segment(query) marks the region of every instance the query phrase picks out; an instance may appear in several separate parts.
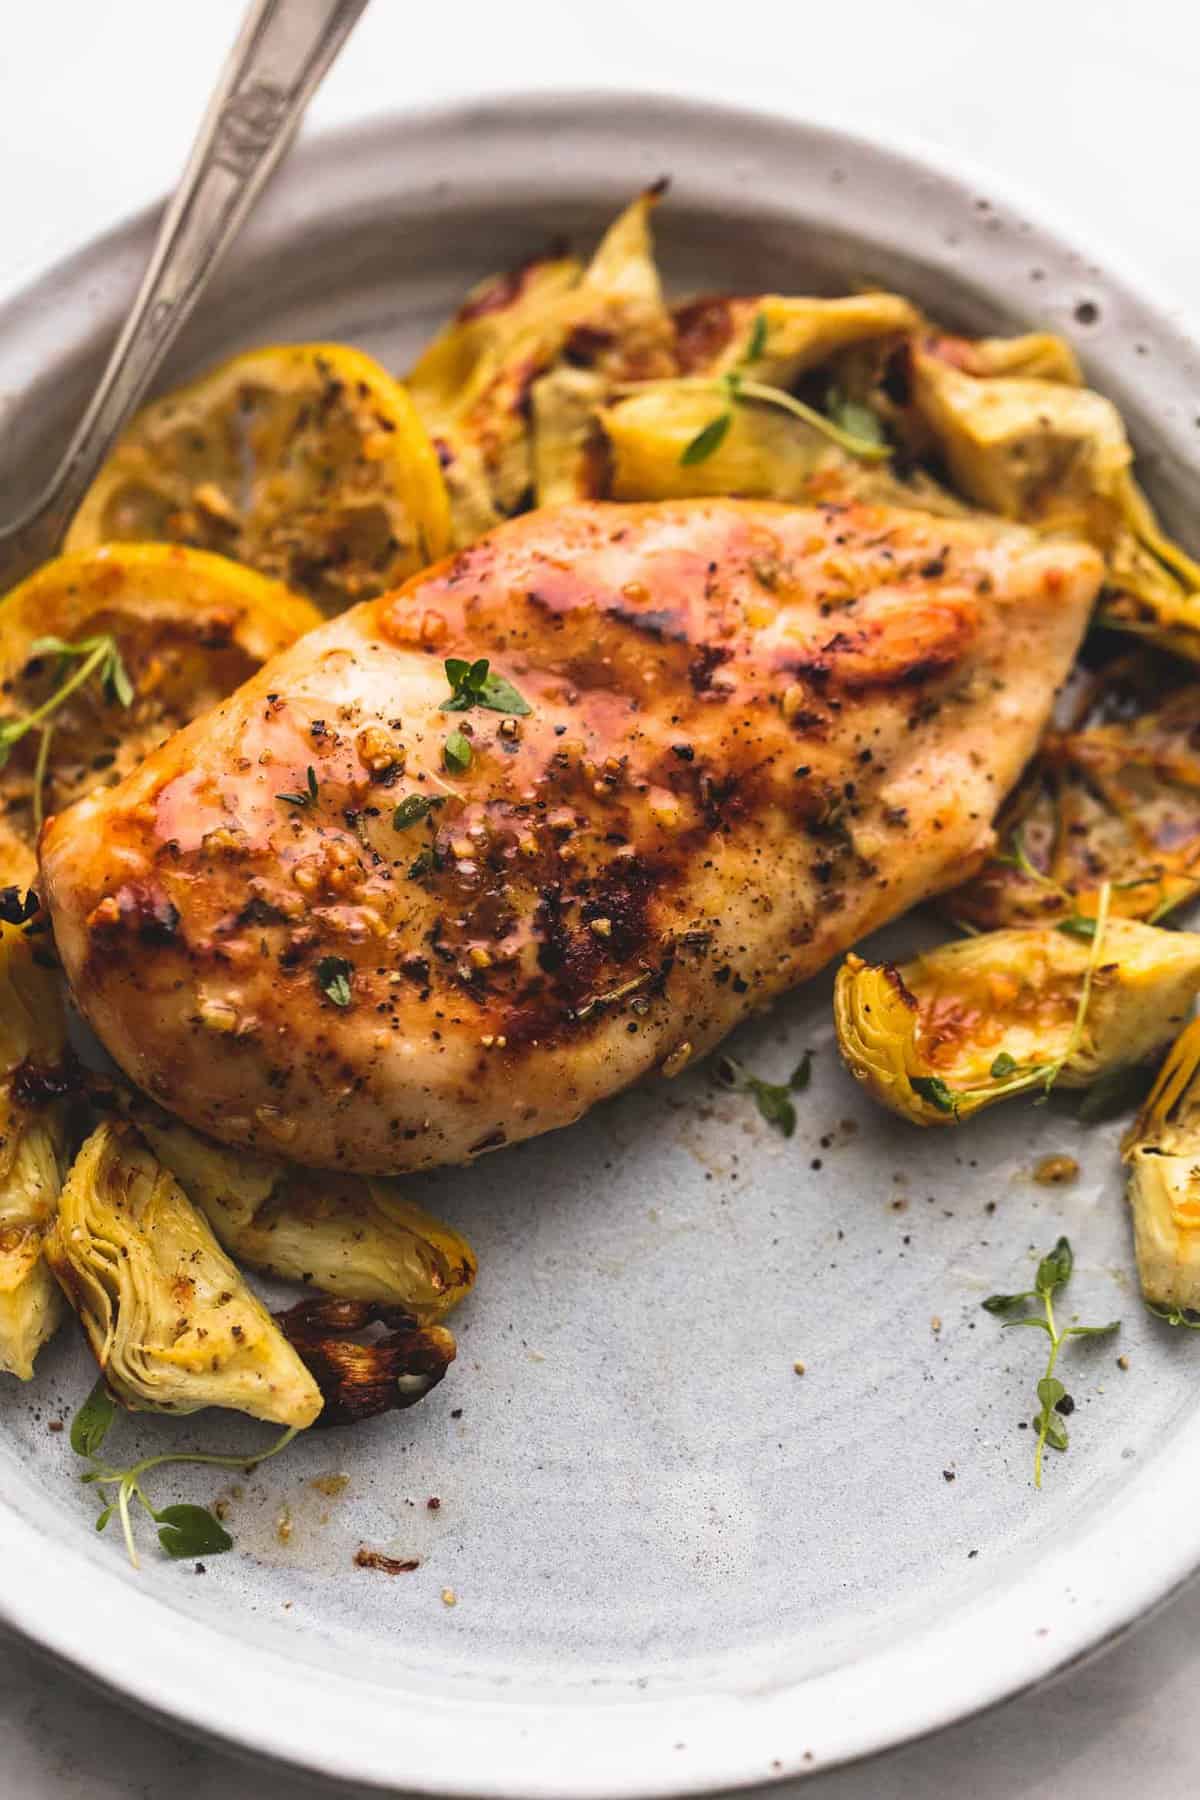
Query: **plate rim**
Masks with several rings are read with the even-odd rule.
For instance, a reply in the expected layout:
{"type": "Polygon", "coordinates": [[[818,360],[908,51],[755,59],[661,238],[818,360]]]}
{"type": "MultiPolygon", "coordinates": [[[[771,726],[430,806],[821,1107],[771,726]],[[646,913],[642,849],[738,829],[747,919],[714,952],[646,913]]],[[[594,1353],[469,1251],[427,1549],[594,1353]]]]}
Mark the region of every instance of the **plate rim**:
{"type": "MultiPolygon", "coordinates": [[[[458,1738],[456,1767],[448,1770],[443,1730],[456,1711],[417,1697],[405,1718],[403,1696],[388,1688],[391,1726],[377,1742],[367,1741],[380,1709],[362,1683],[320,1680],[340,1723],[300,1704],[295,1690],[313,1687],[282,1654],[264,1644],[243,1646],[257,1681],[248,1702],[244,1666],[228,1675],[212,1651],[230,1641],[208,1622],[188,1619],[119,1572],[46,1537],[0,1472],[0,1544],[8,1574],[0,1590],[0,1621],[68,1669],[142,1712],[228,1750],[342,1783],[476,1800],[585,1800],[618,1793],[625,1800],[752,1788],[878,1756],[1030,1691],[1105,1649],[1172,1597],[1200,1567],[1200,1539],[1187,1504],[1189,1479],[1200,1473],[1200,1433],[1194,1445],[1176,1444],[1166,1500],[1161,1488],[1165,1451],[1150,1457],[1103,1517],[1086,1521],[1052,1566],[1077,1582],[1073,1604],[1047,1601],[1038,1639],[994,1657],[987,1677],[974,1673],[974,1695],[943,1687],[934,1700],[900,1718],[886,1686],[903,1669],[908,1693],[937,1665],[946,1673],[945,1631],[931,1633],[933,1662],[923,1661],[921,1643],[872,1653],[853,1668],[876,1672],[870,1716],[847,1715],[840,1730],[805,1717],[799,1689],[743,1694],[722,1690],[725,1742],[711,1720],[692,1717],[687,1728],[704,1748],[699,1756],[672,1757],[673,1735],[696,1707],[647,1700],[555,1706],[555,1717],[569,1721],[557,1754],[570,1771],[565,1777],[535,1741],[548,1712],[511,1701],[475,1707],[493,1728],[485,1743],[458,1738]],[[101,1662],[84,1641],[80,1595],[88,1586],[130,1617],[127,1638],[101,1662]],[[656,1709],[670,1730],[639,1736],[621,1777],[587,1756],[610,1732],[614,1712],[642,1726],[656,1709]],[[1122,1555],[1122,1519],[1153,1491],[1161,1525],[1155,1541],[1122,1555]],[[396,1761],[397,1727],[413,1726],[418,1708],[429,1715],[396,1761]],[[1088,1567],[1104,1592],[1085,1594],[1088,1567]]],[[[683,134],[714,127],[822,147],[850,158],[881,159],[957,203],[985,198],[1027,226],[1026,244],[1069,257],[1144,322],[1172,358],[1198,362],[1200,347],[1188,307],[1121,253],[1098,247],[1043,205],[956,153],[948,170],[945,149],[906,134],[851,131],[819,112],[796,115],[643,88],[500,90],[371,116],[304,138],[272,185],[272,193],[301,183],[308,168],[354,156],[371,144],[403,145],[497,124],[515,111],[543,126],[613,131],[645,114],[683,134]]],[[[137,266],[161,203],[154,203],[79,246],[15,290],[0,306],[0,323],[36,320],[40,295],[111,264],[137,266]]],[[[1160,434],[1199,473],[1198,440],[1168,419],[1160,434]]],[[[976,1618],[1010,1612],[1024,1594],[1020,1583],[974,1609],[976,1618]]],[[[18,1470],[15,1483],[35,1499],[35,1482],[18,1470]]],[[[948,1635],[976,1632],[966,1617],[948,1635]]],[[[824,1674],[804,1686],[826,1688],[824,1674]]]]}

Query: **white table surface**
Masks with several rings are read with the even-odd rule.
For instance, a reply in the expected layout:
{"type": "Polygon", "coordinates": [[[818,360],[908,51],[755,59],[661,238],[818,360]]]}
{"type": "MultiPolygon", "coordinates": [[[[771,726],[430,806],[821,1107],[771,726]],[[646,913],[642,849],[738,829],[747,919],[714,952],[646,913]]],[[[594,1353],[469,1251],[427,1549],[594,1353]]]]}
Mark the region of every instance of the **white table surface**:
{"type": "MultiPolygon", "coordinates": [[[[1195,94],[1200,67],[1200,12],[1174,0],[838,0],[740,0],[737,6],[694,0],[527,0],[423,6],[376,0],[313,104],[308,130],[389,109],[501,88],[634,87],[755,103],[876,131],[915,136],[987,168],[1146,273],[1200,317],[1200,214],[1196,194],[1195,94]]],[[[0,298],[172,183],[241,10],[239,0],[7,0],[0,68],[0,298]]],[[[904,1800],[963,1791],[977,1800],[1113,1800],[1145,1791],[1162,1800],[1191,1800],[1200,1790],[1200,1586],[1195,1585],[1131,1638],[1047,1690],[860,1769],[804,1783],[805,1800],[904,1800]]],[[[14,1642],[0,1638],[0,1793],[13,1800],[293,1800],[326,1789],[239,1762],[119,1710],[14,1642]]]]}

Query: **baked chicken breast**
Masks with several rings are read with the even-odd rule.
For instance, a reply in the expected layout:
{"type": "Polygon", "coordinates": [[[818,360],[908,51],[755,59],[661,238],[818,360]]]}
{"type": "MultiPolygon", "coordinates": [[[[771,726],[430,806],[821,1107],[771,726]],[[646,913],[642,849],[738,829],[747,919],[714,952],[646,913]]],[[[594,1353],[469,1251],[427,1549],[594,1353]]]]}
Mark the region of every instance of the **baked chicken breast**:
{"type": "Polygon", "coordinates": [[[915,902],[964,879],[991,845],[994,812],[1035,746],[1101,583],[1101,557],[1075,541],[1038,539],[1020,527],[856,504],[809,509],[720,499],[633,505],[584,503],[523,515],[384,598],[360,604],[286,650],[218,708],[174,736],[117,786],[92,793],[48,824],[41,845],[42,886],[75,998],[114,1058],[158,1102],[216,1139],[316,1164],[382,1174],[456,1161],[562,1125],[654,1068],[673,1076],[755,1009],[915,902]]]}

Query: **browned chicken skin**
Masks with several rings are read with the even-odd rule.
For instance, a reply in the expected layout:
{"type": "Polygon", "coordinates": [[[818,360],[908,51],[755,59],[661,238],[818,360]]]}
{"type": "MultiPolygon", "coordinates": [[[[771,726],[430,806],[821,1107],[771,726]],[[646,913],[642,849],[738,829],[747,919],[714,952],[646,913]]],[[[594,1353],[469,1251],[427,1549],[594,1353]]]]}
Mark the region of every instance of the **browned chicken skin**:
{"type": "Polygon", "coordinates": [[[93,794],[51,822],[42,839],[42,878],[64,964],[81,1007],[117,1061],[163,1104],[214,1137],[316,1163],[379,1173],[455,1161],[562,1124],[655,1067],[671,1074],[705,1052],[743,1017],[921,898],[961,880],[991,841],[991,817],[1033,748],[1073,656],[1102,575],[1099,556],[1075,542],[1041,542],[1020,529],[857,505],[815,509],[715,500],[626,506],[585,504],[523,516],[384,599],[362,604],[304,638],[213,712],[172,738],[120,786],[93,794]],[[530,716],[444,711],[446,657],[486,658],[531,704],[530,716]],[[442,746],[455,728],[470,734],[471,766],[447,771],[442,746]],[[413,794],[443,802],[422,819],[397,829],[396,807],[413,794]]]}

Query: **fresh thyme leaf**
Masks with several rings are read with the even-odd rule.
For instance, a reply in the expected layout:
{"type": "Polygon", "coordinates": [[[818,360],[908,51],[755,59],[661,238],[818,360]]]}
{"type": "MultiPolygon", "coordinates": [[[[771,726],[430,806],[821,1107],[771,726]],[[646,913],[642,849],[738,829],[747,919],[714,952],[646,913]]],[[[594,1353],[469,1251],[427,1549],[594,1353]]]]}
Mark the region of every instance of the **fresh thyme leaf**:
{"type": "Polygon", "coordinates": [[[473,750],[469,740],[462,731],[457,729],[449,734],[443,746],[443,760],[447,769],[456,773],[464,773],[471,765],[473,758],[473,750]]]}
{"type": "Polygon", "coordinates": [[[758,360],[764,353],[768,334],[768,327],[765,315],[761,312],[756,315],[749,340],[741,359],[744,364],[758,360]]]}
{"type": "Polygon", "coordinates": [[[1058,922],[1056,928],[1061,933],[1089,941],[1095,938],[1097,926],[1097,919],[1080,915],[1071,915],[1058,922]]]}
{"type": "Polygon", "coordinates": [[[316,985],[332,1003],[342,1009],[349,1008],[352,1003],[352,983],[354,972],[352,964],[344,958],[335,956],[325,956],[318,961],[315,971],[316,985]]]}
{"type": "Polygon", "coordinates": [[[1066,1388],[1061,1381],[1053,1377],[1044,1377],[1037,1383],[1036,1390],[1037,1395],[1044,1409],[1052,1408],[1066,1395],[1066,1388]]]}
{"type": "Polygon", "coordinates": [[[993,1294],[980,1303],[983,1309],[994,1315],[1000,1315],[1036,1296],[1032,1289],[1014,1294],[993,1294]]]}
{"type": "Polygon", "coordinates": [[[160,1528],[158,1534],[160,1543],[169,1556],[177,1559],[224,1553],[233,1548],[233,1539],[211,1512],[197,1505],[178,1503],[152,1514],[160,1528]]]}
{"type": "Polygon", "coordinates": [[[319,795],[319,788],[313,765],[308,765],[306,773],[306,786],[304,790],[278,793],[275,798],[298,808],[306,808],[317,803],[319,795]]]}
{"type": "Polygon", "coordinates": [[[825,413],[842,431],[866,444],[882,446],[888,442],[881,421],[872,408],[847,396],[840,387],[832,384],[826,392],[825,413]]]}
{"type": "Polygon", "coordinates": [[[754,1075],[732,1057],[722,1056],[716,1061],[715,1072],[719,1081],[730,1090],[749,1093],[753,1097],[761,1118],[789,1139],[794,1133],[798,1116],[790,1094],[806,1087],[810,1078],[812,1052],[806,1052],[787,1084],[774,1084],[754,1075]]]}
{"type": "Polygon", "coordinates": [[[165,1552],[175,1558],[217,1554],[232,1548],[232,1540],[212,1514],[202,1507],[181,1503],[156,1511],[142,1487],[141,1478],[151,1470],[171,1463],[194,1464],[249,1471],[284,1449],[298,1434],[299,1427],[289,1427],[266,1449],[250,1456],[183,1452],[169,1452],[143,1458],[127,1467],[119,1468],[100,1463],[80,1477],[83,1483],[116,1490],[113,1497],[102,1509],[96,1521],[96,1531],[103,1532],[115,1514],[119,1517],[130,1563],[136,1571],[140,1566],[132,1525],[132,1504],[135,1500],[160,1527],[159,1540],[165,1552]]]}
{"type": "Polygon", "coordinates": [[[116,1406],[102,1375],[96,1382],[87,1398],[75,1414],[70,1427],[69,1439],[72,1450],[81,1457],[94,1457],[99,1451],[115,1416],[116,1406]]]}
{"type": "Polygon", "coordinates": [[[714,454],[723,442],[732,424],[732,410],[725,410],[707,423],[685,446],[679,457],[680,465],[687,467],[696,465],[706,460],[714,454]]]}
{"type": "Polygon", "coordinates": [[[958,1106],[957,1097],[940,1076],[914,1077],[911,1084],[915,1092],[939,1110],[946,1113],[957,1114],[958,1106]]]}
{"type": "Polygon", "coordinates": [[[1045,1442],[1058,1451],[1066,1451],[1069,1442],[1067,1430],[1060,1417],[1055,1411],[1049,1411],[1040,1416],[1037,1422],[1045,1442]]]}
{"type": "Polygon", "coordinates": [[[126,709],[132,704],[135,697],[135,691],[116,641],[113,639],[108,659],[104,667],[103,683],[110,697],[126,709]]]}
{"type": "Polygon", "coordinates": [[[452,690],[449,698],[441,703],[441,711],[466,711],[479,703],[483,687],[489,673],[489,659],[483,658],[470,662],[460,658],[448,658],[444,664],[445,674],[452,690]]]}
{"type": "Polygon", "coordinates": [[[496,675],[489,675],[485,684],[480,704],[487,709],[508,715],[529,716],[533,708],[506,678],[496,675]]]}
{"type": "Polygon", "coordinates": [[[1073,1254],[1068,1238],[1060,1235],[1053,1250],[1043,1257],[1039,1263],[1035,1280],[1035,1291],[1042,1296],[1052,1295],[1069,1280],[1073,1269],[1073,1254]]]}
{"type": "Polygon", "coordinates": [[[426,818],[431,812],[445,804],[446,797],[442,795],[424,795],[413,793],[398,804],[393,814],[392,824],[395,830],[404,830],[426,818]]]}
{"type": "Polygon", "coordinates": [[[1074,1404],[1054,1369],[1063,1344],[1070,1338],[1099,1338],[1119,1331],[1119,1320],[1097,1326],[1072,1325],[1060,1330],[1054,1314],[1054,1295],[1066,1284],[1073,1270],[1073,1254],[1068,1239],[1060,1235],[1053,1249],[1039,1260],[1034,1291],[1011,1295],[993,1295],[982,1303],[984,1309],[994,1314],[1006,1313],[1024,1301],[1040,1301],[1041,1311],[1002,1320],[1004,1327],[1041,1329],[1050,1341],[1047,1365],[1035,1388],[1041,1408],[1034,1420],[1036,1439],[1034,1459],[1034,1487],[1041,1489],[1043,1454],[1046,1444],[1057,1451],[1066,1451],[1069,1439],[1062,1415],[1074,1411],[1074,1404]]]}
{"type": "Polygon", "coordinates": [[[434,871],[436,866],[434,854],[431,849],[425,848],[420,851],[407,870],[407,878],[419,880],[423,878],[434,871]]]}
{"type": "Polygon", "coordinates": [[[754,1098],[761,1117],[785,1137],[790,1138],[794,1133],[796,1125],[796,1112],[787,1088],[773,1084],[751,1077],[747,1085],[754,1098]]]}
{"type": "Polygon", "coordinates": [[[1017,1061],[1009,1053],[1002,1051],[995,1058],[990,1069],[990,1076],[994,1079],[1000,1079],[1013,1073],[1018,1067],[1017,1061]]]}
{"type": "Polygon", "coordinates": [[[481,658],[471,663],[459,658],[448,658],[444,666],[452,691],[450,698],[441,703],[440,711],[467,711],[477,706],[500,713],[525,716],[532,712],[531,706],[505,677],[491,673],[488,658],[481,658]]]}

